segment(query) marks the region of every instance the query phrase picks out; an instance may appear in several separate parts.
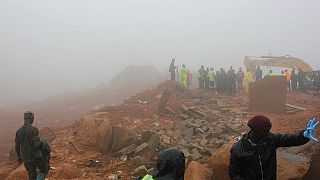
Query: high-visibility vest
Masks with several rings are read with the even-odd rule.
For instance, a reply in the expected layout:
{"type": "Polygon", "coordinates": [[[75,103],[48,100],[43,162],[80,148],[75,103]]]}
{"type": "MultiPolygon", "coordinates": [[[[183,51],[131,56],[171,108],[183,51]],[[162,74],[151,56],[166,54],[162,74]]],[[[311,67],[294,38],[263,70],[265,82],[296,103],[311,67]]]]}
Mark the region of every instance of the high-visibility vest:
{"type": "Polygon", "coordinates": [[[147,174],[147,175],[144,176],[142,180],[154,180],[152,176],[147,174]]]}
{"type": "Polygon", "coordinates": [[[291,79],[291,74],[288,70],[286,73],[285,71],[285,75],[287,79],[287,81],[290,81],[291,79]]]}

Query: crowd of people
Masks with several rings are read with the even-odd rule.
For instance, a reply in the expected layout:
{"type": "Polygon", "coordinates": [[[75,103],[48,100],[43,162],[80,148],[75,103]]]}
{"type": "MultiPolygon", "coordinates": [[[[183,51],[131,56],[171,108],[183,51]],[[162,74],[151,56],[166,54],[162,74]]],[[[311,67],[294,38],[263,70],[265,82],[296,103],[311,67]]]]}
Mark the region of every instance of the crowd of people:
{"type": "MultiPolygon", "coordinates": [[[[227,72],[223,67],[215,71],[214,67],[206,67],[202,64],[199,70],[198,69],[197,76],[200,89],[209,90],[213,90],[220,94],[223,93],[233,94],[243,91],[248,94],[249,88],[249,84],[255,81],[262,80],[264,76],[272,76],[276,75],[271,69],[264,75],[263,71],[260,66],[257,66],[255,71],[251,72],[248,68],[245,72],[240,66],[237,71],[236,71],[231,65],[227,72]]],[[[286,69],[279,74],[285,76],[287,80],[287,87],[288,91],[298,91],[305,92],[309,86],[307,77],[304,71],[300,68],[296,69],[292,69],[290,70],[286,69]]],[[[188,68],[183,63],[179,73],[178,67],[174,65],[176,59],[172,59],[169,69],[171,76],[171,80],[175,80],[178,73],[181,77],[181,86],[186,89],[189,89],[193,77],[188,68]]],[[[315,73],[312,80],[314,89],[320,90],[320,75],[317,73],[315,73]]],[[[180,81],[180,79],[177,80],[180,81]]]]}

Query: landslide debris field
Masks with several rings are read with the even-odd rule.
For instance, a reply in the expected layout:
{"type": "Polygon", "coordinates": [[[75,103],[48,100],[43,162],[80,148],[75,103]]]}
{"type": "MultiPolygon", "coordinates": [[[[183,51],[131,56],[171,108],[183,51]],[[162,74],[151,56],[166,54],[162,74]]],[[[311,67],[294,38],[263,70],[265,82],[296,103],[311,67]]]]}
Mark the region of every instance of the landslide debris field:
{"type": "MultiPolygon", "coordinates": [[[[117,179],[131,179],[152,171],[160,151],[169,147],[181,149],[184,153],[189,165],[186,171],[186,179],[197,179],[196,177],[203,179],[228,179],[227,170],[230,146],[249,129],[246,124],[250,117],[256,114],[263,114],[269,117],[273,122],[272,132],[287,133],[296,133],[305,128],[308,118],[319,117],[320,103],[320,96],[289,92],[287,96],[287,103],[296,107],[288,106],[286,114],[264,113],[250,113],[248,107],[248,98],[245,94],[229,95],[219,95],[212,91],[196,90],[183,90],[174,82],[167,81],[161,84],[156,88],[137,94],[118,106],[109,106],[101,108],[85,116],[67,128],[45,128],[40,130],[40,135],[49,140],[52,150],[52,157],[51,164],[52,168],[47,179],[117,179]]],[[[312,159],[311,154],[318,151],[318,145],[310,142],[303,146],[295,148],[283,148],[278,150],[278,179],[302,179],[308,170],[312,159]]],[[[27,176],[23,166],[19,167],[14,158],[14,152],[10,152],[10,158],[14,160],[0,164],[0,179],[26,179],[27,176]]],[[[314,136],[319,137],[319,129],[314,136]]],[[[307,173],[312,176],[313,171],[307,173]]]]}

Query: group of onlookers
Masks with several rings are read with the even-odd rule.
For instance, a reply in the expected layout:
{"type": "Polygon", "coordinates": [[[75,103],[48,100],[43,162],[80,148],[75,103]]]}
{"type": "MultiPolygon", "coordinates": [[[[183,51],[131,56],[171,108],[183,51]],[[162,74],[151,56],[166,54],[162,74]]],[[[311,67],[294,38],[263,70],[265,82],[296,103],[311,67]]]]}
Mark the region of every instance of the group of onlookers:
{"type": "MultiPolygon", "coordinates": [[[[263,70],[258,65],[253,73],[248,68],[245,73],[240,66],[237,72],[236,72],[231,65],[227,72],[223,67],[215,71],[214,67],[206,67],[202,64],[198,72],[198,78],[199,88],[206,90],[214,90],[218,93],[222,93],[235,94],[236,92],[240,92],[244,90],[245,94],[249,92],[249,84],[256,81],[262,80],[264,76],[263,70]]],[[[287,87],[288,91],[300,91],[304,92],[308,89],[309,81],[305,73],[300,67],[298,70],[294,69],[290,70],[286,69],[280,73],[287,78],[287,87]]],[[[175,80],[176,73],[177,74],[180,74],[181,78],[179,78],[181,86],[184,88],[189,89],[193,76],[183,63],[179,73],[177,68],[174,64],[176,59],[172,59],[169,69],[171,76],[171,80],[175,80]]],[[[311,80],[314,88],[320,90],[320,75],[316,72],[311,80]]],[[[267,76],[273,76],[275,75],[271,69],[264,75],[267,76]]]]}

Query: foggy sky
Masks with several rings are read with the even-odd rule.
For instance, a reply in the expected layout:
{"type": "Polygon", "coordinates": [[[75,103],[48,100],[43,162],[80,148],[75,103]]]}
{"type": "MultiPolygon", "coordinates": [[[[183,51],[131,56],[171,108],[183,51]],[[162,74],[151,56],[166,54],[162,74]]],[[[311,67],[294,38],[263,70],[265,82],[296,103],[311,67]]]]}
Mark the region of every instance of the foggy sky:
{"type": "Polygon", "coordinates": [[[175,57],[178,64],[184,63],[189,67],[195,69],[202,64],[218,67],[239,66],[243,64],[244,55],[291,55],[303,59],[316,69],[320,69],[320,8],[318,0],[270,0],[266,1],[258,0],[196,0],[192,1],[184,0],[117,0],[113,1],[103,0],[30,0],[26,1],[10,0],[0,0],[0,84],[0,107],[4,103],[12,103],[36,100],[62,92],[90,88],[107,83],[112,76],[128,65],[153,65],[160,70],[166,71],[171,58],[175,57]]]}

